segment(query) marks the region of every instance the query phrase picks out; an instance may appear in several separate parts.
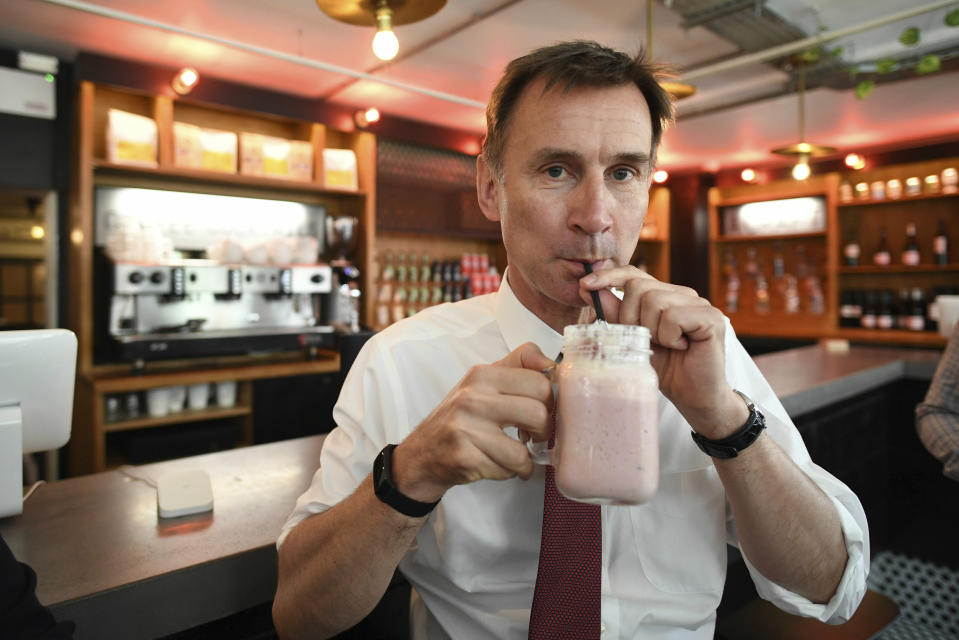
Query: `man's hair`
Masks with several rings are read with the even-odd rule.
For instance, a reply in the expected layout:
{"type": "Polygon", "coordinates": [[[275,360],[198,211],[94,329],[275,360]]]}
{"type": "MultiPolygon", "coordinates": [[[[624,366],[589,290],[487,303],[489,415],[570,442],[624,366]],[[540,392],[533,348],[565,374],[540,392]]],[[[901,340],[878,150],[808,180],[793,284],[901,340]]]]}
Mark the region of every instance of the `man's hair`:
{"type": "Polygon", "coordinates": [[[669,75],[667,68],[648,62],[643,48],[633,57],[600,45],[594,41],[576,40],[540,48],[509,63],[500,81],[492,93],[487,106],[487,134],[483,142],[482,156],[498,180],[503,178],[503,158],[511,115],[521,94],[535,79],[544,78],[546,82],[544,92],[561,82],[565,93],[576,87],[613,87],[632,83],[640,90],[649,107],[652,123],[651,164],[655,165],[656,154],[663,132],[673,120],[674,114],[673,102],[670,95],[658,82],[669,75]]]}

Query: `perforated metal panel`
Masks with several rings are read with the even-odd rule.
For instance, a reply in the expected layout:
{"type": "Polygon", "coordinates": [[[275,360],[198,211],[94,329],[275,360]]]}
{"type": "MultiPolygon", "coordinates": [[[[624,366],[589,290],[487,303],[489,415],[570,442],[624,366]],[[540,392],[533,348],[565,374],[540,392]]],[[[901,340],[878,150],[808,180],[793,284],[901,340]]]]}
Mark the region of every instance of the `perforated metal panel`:
{"type": "Polygon", "coordinates": [[[879,635],[879,640],[956,640],[959,636],[959,572],[951,569],[892,552],[886,551],[874,556],[867,582],[870,588],[891,598],[900,606],[901,616],[879,635]]]}

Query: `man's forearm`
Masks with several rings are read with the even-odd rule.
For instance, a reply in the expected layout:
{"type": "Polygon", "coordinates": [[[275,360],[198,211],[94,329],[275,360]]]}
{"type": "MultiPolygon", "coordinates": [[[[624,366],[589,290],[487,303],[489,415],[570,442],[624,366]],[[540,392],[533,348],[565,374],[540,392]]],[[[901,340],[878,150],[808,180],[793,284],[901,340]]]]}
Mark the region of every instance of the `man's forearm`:
{"type": "Polygon", "coordinates": [[[308,518],[291,531],[280,550],[278,588],[273,607],[273,617],[280,637],[285,639],[329,637],[354,625],[372,610],[385,591],[399,561],[410,546],[426,518],[408,518],[379,501],[373,493],[371,477],[367,478],[350,497],[324,513],[308,518]]]}
{"type": "Polygon", "coordinates": [[[734,459],[714,461],[733,512],[742,549],[753,564],[764,576],[782,586],[817,603],[825,603],[833,596],[840,581],[847,561],[845,542],[838,515],[829,499],[765,432],[755,443],[734,459]]]}

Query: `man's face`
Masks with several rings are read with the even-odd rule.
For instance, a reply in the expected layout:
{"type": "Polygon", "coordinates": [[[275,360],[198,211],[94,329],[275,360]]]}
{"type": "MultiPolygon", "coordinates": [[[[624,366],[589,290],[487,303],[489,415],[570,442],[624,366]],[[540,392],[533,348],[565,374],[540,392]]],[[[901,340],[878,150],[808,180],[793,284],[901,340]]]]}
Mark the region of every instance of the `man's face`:
{"type": "Polygon", "coordinates": [[[649,108],[639,89],[632,84],[605,88],[576,88],[565,94],[555,86],[543,95],[543,81],[535,81],[521,95],[508,127],[501,182],[480,162],[479,184],[481,205],[488,218],[500,221],[510,264],[509,282],[520,301],[553,327],[568,322],[584,304],[578,293],[578,281],[585,273],[583,262],[592,262],[595,269],[627,264],[635,247],[648,204],[652,129],[649,108]]]}

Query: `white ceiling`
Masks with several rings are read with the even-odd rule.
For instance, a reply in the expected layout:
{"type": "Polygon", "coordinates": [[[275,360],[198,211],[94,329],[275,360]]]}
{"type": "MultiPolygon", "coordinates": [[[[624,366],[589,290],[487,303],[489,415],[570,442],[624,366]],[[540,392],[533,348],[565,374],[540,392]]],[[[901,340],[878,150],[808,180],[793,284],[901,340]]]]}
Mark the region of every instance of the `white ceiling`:
{"type": "MultiPolygon", "coordinates": [[[[401,46],[399,61],[383,66],[369,51],[374,28],[345,25],[327,17],[312,0],[0,0],[0,47],[51,54],[71,61],[81,50],[172,67],[190,65],[207,75],[356,107],[377,106],[384,113],[474,132],[480,137],[486,127],[482,106],[506,63],[533,48],[566,39],[587,38],[630,52],[646,42],[646,2],[639,0],[452,0],[437,14],[418,23],[395,27],[401,46]],[[365,78],[348,84],[349,76],[316,68],[333,65],[405,85],[405,89],[365,78]],[[462,99],[457,102],[426,96],[410,87],[440,92],[462,99]],[[111,17],[95,14],[98,9],[119,12],[111,17]]],[[[798,104],[793,77],[770,62],[756,62],[694,78],[699,93],[678,103],[679,123],[667,134],[660,155],[660,165],[673,171],[787,163],[767,150],[799,141],[798,104]]],[[[857,100],[850,89],[815,88],[806,94],[807,140],[846,149],[904,144],[908,141],[955,140],[959,156],[959,74],[946,72],[920,77],[909,74],[899,81],[882,84],[866,100],[857,100]]],[[[655,57],[694,74],[718,61],[743,56],[741,48],[701,25],[684,29],[681,9],[698,11],[737,3],[733,0],[656,0],[653,20],[655,57]]],[[[921,50],[959,51],[959,28],[944,27],[943,15],[959,6],[959,0],[949,6],[830,43],[844,46],[843,64],[864,68],[880,57],[915,54],[896,40],[907,25],[922,28],[921,50]]],[[[808,36],[853,25],[916,7],[932,5],[932,0],[765,0],[765,11],[774,13],[808,36]]]]}

